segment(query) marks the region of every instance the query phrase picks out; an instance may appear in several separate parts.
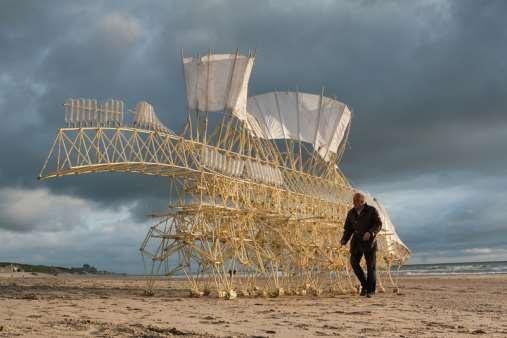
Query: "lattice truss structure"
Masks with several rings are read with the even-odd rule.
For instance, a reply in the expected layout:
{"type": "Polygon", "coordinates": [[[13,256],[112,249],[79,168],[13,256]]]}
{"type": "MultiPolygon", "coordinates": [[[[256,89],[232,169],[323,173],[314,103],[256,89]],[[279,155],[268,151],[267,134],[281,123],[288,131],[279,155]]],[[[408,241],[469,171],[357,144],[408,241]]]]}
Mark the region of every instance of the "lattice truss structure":
{"type": "MultiPolygon", "coordinates": [[[[344,151],[350,126],[351,113],[348,107],[334,98],[326,97],[324,93],[274,92],[248,97],[248,84],[255,58],[254,54],[210,54],[200,57],[182,57],[187,99],[187,118],[183,129],[178,135],[162,124],[151,105],[143,100],[132,113],[133,121],[124,123],[124,102],[111,99],[99,105],[96,100],[70,99],[64,104],[66,127],[59,129],[38,179],[45,179],[67,175],[106,172],[125,172],[168,177],[170,188],[168,210],[156,216],[159,220],[150,229],[140,248],[141,254],[149,259],[149,270],[153,275],[183,273],[189,281],[192,296],[211,295],[233,299],[237,296],[279,296],[285,294],[311,294],[356,292],[357,288],[349,270],[348,249],[339,245],[345,218],[355,191],[337,166],[344,151]]],[[[384,227],[378,236],[381,291],[386,281],[396,284],[391,275],[392,267],[399,267],[411,253],[397,235],[385,209],[376,199],[366,194],[368,203],[378,208],[384,227]]]]}

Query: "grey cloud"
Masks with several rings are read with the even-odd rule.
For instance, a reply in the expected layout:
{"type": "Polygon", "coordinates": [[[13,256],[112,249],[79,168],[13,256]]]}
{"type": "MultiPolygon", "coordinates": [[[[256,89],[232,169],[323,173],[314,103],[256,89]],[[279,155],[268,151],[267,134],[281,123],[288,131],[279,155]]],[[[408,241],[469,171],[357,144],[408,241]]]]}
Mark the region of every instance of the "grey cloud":
{"type": "Polygon", "coordinates": [[[97,206],[88,205],[88,210],[75,210],[75,217],[79,217],[81,213],[88,212],[90,217],[86,218],[77,226],[58,231],[51,231],[40,229],[36,231],[23,232],[1,231],[2,238],[5,242],[0,247],[0,255],[3,260],[40,264],[67,266],[80,266],[85,263],[91,264],[100,269],[106,269],[110,271],[137,273],[147,273],[143,269],[142,260],[138,249],[149,224],[142,222],[131,222],[129,210],[125,209],[115,213],[110,210],[104,210],[97,206]]]}
{"type": "Polygon", "coordinates": [[[53,195],[46,189],[33,190],[29,189],[4,188],[0,190],[0,229],[16,232],[53,232],[70,230],[74,227],[82,226],[86,216],[92,209],[93,204],[83,199],[64,196],[53,195]]]}
{"type": "MultiPolygon", "coordinates": [[[[444,175],[429,175],[415,179],[380,185],[370,187],[373,192],[377,194],[381,201],[388,201],[386,205],[400,236],[413,251],[415,260],[419,259],[423,256],[429,256],[433,251],[433,257],[438,258],[441,254],[450,255],[465,251],[471,248],[480,248],[487,249],[493,252],[504,252],[507,248],[505,240],[507,233],[507,211],[504,207],[504,202],[507,197],[505,190],[507,180],[503,177],[478,178],[466,173],[458,172],[451,177],[444,175]]],[[[474,252],[465,252],[469,254],[474,252]]]]}

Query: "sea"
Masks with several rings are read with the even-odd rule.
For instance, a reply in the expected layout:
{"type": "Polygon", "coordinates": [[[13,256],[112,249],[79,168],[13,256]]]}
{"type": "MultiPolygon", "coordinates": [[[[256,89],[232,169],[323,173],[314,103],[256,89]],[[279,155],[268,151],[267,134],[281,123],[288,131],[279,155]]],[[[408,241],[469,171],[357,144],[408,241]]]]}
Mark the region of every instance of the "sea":
{"type": "Polygon", "coordinates": [[[455,263],[420,264],[410,264],[402,266],[399,271],[399,275],[404,276],[413,276],[436,275],[459,275],[482,274],[507,274],[507,261],[494,261],[492,262],[477,262],[455,263]]]}
{"type": "MultiPolygon", "coordinates": [[[[507,274],[507,261],[492,261],[488,262],[475,262],[453,263],[412,264],[402,265],[399,271],[393,267],[392,270],[395,276],[427,276],[450,275],[484,275],[507,274]]],[[[174,278],[185,278],[185,274],[181,271],[177,271],[170,275],[174,278]]],[[[141,274],[137,276],[149,276],[147,275],[141,274]]]]}

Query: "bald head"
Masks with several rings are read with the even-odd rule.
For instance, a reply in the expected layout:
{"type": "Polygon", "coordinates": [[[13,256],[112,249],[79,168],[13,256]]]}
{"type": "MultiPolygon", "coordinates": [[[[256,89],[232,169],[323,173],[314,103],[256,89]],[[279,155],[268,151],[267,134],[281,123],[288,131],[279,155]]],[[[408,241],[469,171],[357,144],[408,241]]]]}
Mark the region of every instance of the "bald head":
{"type": "Polygon", "coordinates": [[[362,207],[365,203],[365,197],[362,193],[358,192],[356,192],[353,197],[353,203],[355,208],[358,209],[362,207]]]}

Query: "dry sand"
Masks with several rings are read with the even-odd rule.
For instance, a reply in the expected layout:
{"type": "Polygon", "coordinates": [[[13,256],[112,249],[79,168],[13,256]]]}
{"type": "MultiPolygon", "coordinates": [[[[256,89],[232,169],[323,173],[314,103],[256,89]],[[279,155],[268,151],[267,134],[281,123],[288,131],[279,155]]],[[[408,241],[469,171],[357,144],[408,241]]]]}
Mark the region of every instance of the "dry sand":
{"type": "Polygon", "coordinates": [[[156,284],[156,296],[146,297],[143,293],[145,282],[142,278],[120,277],[31,276],[27,274],[13,277],[0,275],[0,337],[24,336],[37,337],[158,337],[177,336],[200,337],[311,337],[320,336],[363,337],[466,337],[474,336],[493,337],[507,337],[507,275],[485,276],[406,277],[400,279],[400,295],[387,292],[370,299],[352,295],[316,298],[292,296],[273,299],[255,298],[241,298],[230,301],[210,298],[187,298],[183,282],[165,280],[156,284]]]}

